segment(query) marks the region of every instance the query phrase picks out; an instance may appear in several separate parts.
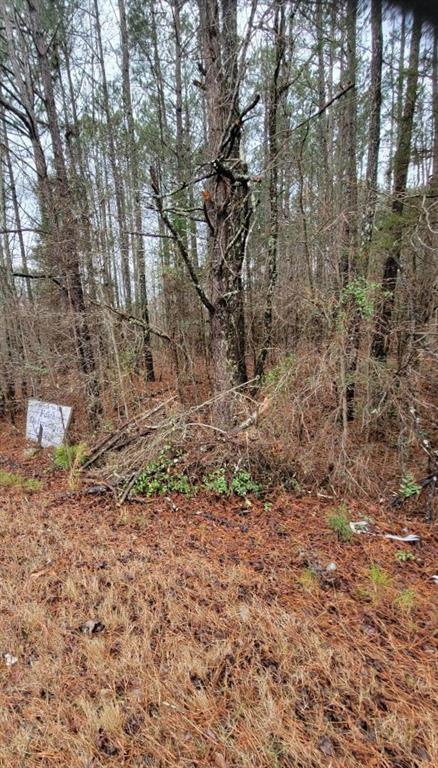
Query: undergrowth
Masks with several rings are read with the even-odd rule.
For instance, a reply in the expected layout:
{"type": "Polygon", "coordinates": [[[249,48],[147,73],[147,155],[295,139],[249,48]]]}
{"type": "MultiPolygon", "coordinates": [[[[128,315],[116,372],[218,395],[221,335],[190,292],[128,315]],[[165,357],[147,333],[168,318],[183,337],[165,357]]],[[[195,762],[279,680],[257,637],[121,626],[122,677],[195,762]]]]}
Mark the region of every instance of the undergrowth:
{"type": "Polygon", "coordinates": [[[15,487],[27,492],[35,492],[41,489],[42,485],[41,481],[31,478],[25,478],[20,475],[8,472],[4,470],[0,470],[0,487],[10,488],[15,487]]]}
{"type": "Polygon", "coordinates": [[[139,475],[133,487],[134,493],[150,497],[155,495],[160,496],[169,494],[173,492],[190,496],[201,490],[207,491],[219,496],[228,496],[235,495],[243,498],[250,494],[259,494],[262,486],[254,480],[248,470],[237,467],[230,471],[223,467],[217,468],[208,473],[203,475],[200,481],[192,480],[186,472],[179,470],[178,464],[180,460],[180,455],[173,456],[169,449],[165,449],[160,454],[157,460],[150,462],[139,475]]]}
{"type": "Polygon", "coordinates": [[[78,444],[74,444],[68,445],[64,444],[55,448],[53,460],[57,469],[70,470],[74,467],[79,467],[84,463],[87,457],[87,447],[83,442],[78,444]]]}
{"type": "Polygon", "coordinates": [[[327,517],[327,522],[332,531],[336,534],[339,540],[343,542],[349,542],[352,538],[352,532],[348,515],[348,507],[344,504],[342,504],[327,517]]]}

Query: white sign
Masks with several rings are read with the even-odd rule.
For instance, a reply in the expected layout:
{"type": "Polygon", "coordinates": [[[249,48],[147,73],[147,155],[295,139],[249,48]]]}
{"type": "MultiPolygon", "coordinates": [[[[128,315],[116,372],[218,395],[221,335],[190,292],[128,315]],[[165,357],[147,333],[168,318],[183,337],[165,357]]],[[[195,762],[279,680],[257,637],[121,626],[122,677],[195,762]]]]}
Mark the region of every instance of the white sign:
{"type": "Polygon", "coordinates": [[[26,427],[26,435],[27,439],[37,442],[43,447],[58,446],[63,443],[69,424],[71,417],[72,407],[50,403],[32,399],[28,399],[28,405],[26,427]]]}

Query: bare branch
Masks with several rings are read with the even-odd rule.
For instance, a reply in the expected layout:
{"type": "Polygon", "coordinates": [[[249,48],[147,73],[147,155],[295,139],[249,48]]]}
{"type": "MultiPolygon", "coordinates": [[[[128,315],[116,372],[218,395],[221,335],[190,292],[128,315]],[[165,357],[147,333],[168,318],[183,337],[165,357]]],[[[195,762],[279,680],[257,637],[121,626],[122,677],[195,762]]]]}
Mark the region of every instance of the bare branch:
{"type": "Polygon", "coordinates": [[[171,233],[176,243],[179,252],[186,266],[195,289],[201,301],[211,315],[214,313],[214,308],[204,291],[199,281],[199,278],[193,265],[186,247],[182,239],[165,211],[160,193],[157,175],[155,170],[152,166],[150,169],[151,184],[155,203],[162,220],[171,233]]]}

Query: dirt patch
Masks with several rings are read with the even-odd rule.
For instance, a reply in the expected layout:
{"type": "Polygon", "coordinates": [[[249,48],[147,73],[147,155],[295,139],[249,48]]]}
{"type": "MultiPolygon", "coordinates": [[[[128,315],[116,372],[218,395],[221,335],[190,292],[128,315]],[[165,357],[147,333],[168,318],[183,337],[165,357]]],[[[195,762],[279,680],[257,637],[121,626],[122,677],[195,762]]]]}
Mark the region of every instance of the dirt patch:
{"type": "Polygon", "coordinates": [[[275,493],[262,500],[220,499],[206,495],[150,499],[117,506],[109,496],[86,496],[68,491],[65,474],[53,470],[47,452],[27,459],[23,442],[9,433],[0,444],[2,467],[42,480],[42,490],[29,496],[20,489],[0,489],[0,711],[0,765],[9,768],[45,766],[79,768],[102,766],[201,766],[310,768],[368,766],[395,768],[438,764],[437,719],[437,587],[430,577],[436,572],[436,529],[413,515],[349,501],[351,519],[372,518],[374,535],[356,535],[344,544],[327,525],[327,514],[340,500],[275,493]],[[413,546],[383,538],[384,533],[419,533],[422,543],[413,546]]]}

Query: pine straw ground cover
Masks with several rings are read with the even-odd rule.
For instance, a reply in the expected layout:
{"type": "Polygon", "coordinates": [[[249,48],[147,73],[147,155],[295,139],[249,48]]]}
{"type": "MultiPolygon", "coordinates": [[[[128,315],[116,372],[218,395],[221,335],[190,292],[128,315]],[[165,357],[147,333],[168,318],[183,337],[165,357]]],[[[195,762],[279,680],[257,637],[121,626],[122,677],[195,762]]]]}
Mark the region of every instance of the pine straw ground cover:
{"type": "Polygon", "coordinates": [[[272,494],[272,507],[256,499],[250,508],[237,499],[217,500],[211,496],[150,500],[117,507],[112,499],[65,494],[66,476],[48,469],[46,459],[24,460],[22,444],[0,446],[1,468],[42,480],[42,488],[28,496],[21,486],[0,489],[0,765],[9,768],[96,768],[102,766],[293,768],[351,767],[400,768],[438,765],[437,702],[437,587],[430,578],[436,571],[436,528],[405,513],[350,503],[352,518],[373,517],[377,532],[403,532],[404,527],[421,535],[423,544],[410,550],[416,559],[399,560],[395,553],[410,546],[376,536],[358,535],[343,543],[327,524],[327,516],[337,501],[272,494]],[[324,569],[333,560],[337,570],[324,569]]]}

